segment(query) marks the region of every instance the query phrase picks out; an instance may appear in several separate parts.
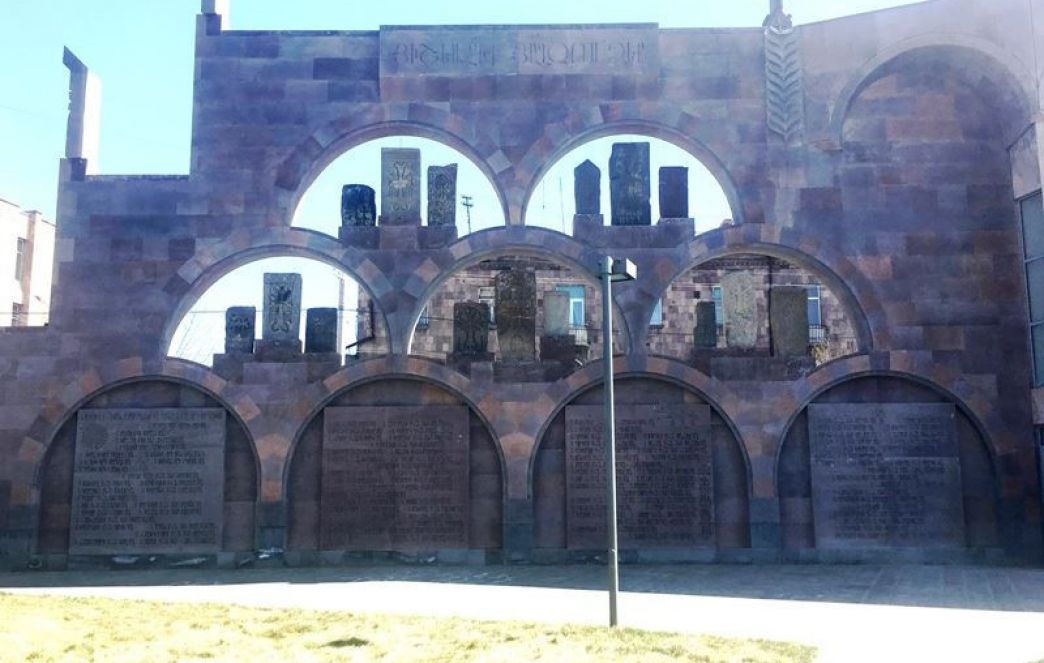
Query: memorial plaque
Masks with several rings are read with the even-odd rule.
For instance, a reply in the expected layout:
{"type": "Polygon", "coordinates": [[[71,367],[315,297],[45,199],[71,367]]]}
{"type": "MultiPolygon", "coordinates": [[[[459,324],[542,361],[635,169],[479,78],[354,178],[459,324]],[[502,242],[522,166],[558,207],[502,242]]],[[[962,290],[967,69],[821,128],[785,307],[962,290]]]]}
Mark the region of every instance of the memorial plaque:
{"type": "Polygon", "coordinates": [[[338,309],[334,308],[309,308],[306,314],[306,335],[305,342],[306,352],[313,353],[338,353],[339,339],[338,309]]]}
{"type": "Polygon", "coordinates": [[[717,347],[718,334],[715,303],[711,301],[701,301],[696,303],[696,318],[697,322],[694,332],[694,344],[697,349],[711,349],[717,347]]]}
{"type": "Polygon", "coordinates": [[[773,353],[777,356],[803,356],[808,354],[809,342],[808,293],[804,286],[777,286],[770,289],[770,302],[771,310],[770,319],[773,353]]]}
{"type": "Polygon", "coordinates": [[[920,403],[891,404],[871,403],[811,404],[808,409],[813,510],[817,548],[962,547],[965,543],[962,488],[954,408],[952,404],[920,403]]]}
{"type": "Polygon", "coordinates": [[[574,169],[574,186],[575,214],[597,215],[601,213],[601,174],[599,169],[591,160],[586,160],[574,169]]]}
{"type": "Polygon", "coordinates": [[[329,407],[324,410],[324,436],[322,462],[320,539],[323,550],[419,550],[468,548],[469,523],[469,418],[466,406],[374,407],[329,407]]]}
{"type": "Polygon", "coordinates": [[[381,223],[389,225],[420,225],[421,201],[420,184],[421,160],[420,150],[413,148],[382,148],[381,193],[381,223]]]}
{"type": "Polygon", "coordinates": [[[759,279],[753,273],[746,271],[734,271],[724,274],[721,281],[726,341],[728,347],[745,348],[754,348],[757,342],[759,327],[758,305],[757,298],[759,279]]]}
{"type": "MultiPolygon", "coordinates": [[[[617,478],[619,538],[621,548],[642,548],[695,547],[715,545],[714,502],[710,409],[707,405],[687,404],[682,405],[635,404],[616,406],[617,478]]],[[[598,549],[606,546],[606,496],[605,447],[603,437],[603,409],[601,405],[574,405],[566,407],[567,505],[567,544],[570,549],[598,549]]]]}
{"type": "Polygon", "coordinates": [[[611,225],[616,226],[643,225],[651,225],[650,185],[650,160],[648,143],[614,143],[612,147],[609,170],[610,176],[611,225]]]}
{"type": "Polygon", "coordinates": [[[502,360],[506,362],[526,362],[535,360],[536,314],[536,281],[534,272],[523,270],[504,270],[497,274],[495,282],[496,295],[495,304],[495,316],[499,346],[502,360]]]}
{"type": "Polygon", "coordinates": [[[225,411],[219,408],[183,408],[175,409],[82,409],[77,416],[69,554],[217,553],[221,548],[224,486],[225,411]]]}
{"type": "Polygon", "coordinates": [[[225,353],[252,353],[254,349],[256,311],[256,307],[230,307],[226,310],[225,341],[225,353]]]}
{"type": "Polygon", "coordinates": [[[687,218],[689,214],[688,204],[689,200],[688,189],[688,167],[660,167],[659,172],[659,189],[658,194],[660,218],[687,218]]]}
{"type": "Polygon", "coordinates": [[[264,299],[262,340],[278,343],[299,343],[302,282],[302,275],[294,273],[264,273],[264,299]]]}
{"type": "Polygon", "coordinates": [[[373,188],[362,184],[349,184],[342,187],[341,209],[342,221],[343,226],[359,227],[376,226],[376,215],[375,192],[373,188]]]}
{"type": "Polygon", "coordinates": [[[488,352],[488,339],[490,314],[488,305],[480,302],[456,302],[454,306],[453,346],[455,354],[464,355],[483,355],[488,352]]]}
{"type": "Polygon", "coordinates": [[[570,334],[570,298],[568,293],[557,291],[548,291],[544,293],[543,302],[544,324],[543,336],[562,336],[570,334]]]}
{"type": "Polygon", "coordinates": [[[455,226],[457,199],[456,191],[457,177],[457,164],[452,164],[445,166],[430,166],[427,171],[428,195],[428,205],[427,209],[429,226],[455,226]]]}

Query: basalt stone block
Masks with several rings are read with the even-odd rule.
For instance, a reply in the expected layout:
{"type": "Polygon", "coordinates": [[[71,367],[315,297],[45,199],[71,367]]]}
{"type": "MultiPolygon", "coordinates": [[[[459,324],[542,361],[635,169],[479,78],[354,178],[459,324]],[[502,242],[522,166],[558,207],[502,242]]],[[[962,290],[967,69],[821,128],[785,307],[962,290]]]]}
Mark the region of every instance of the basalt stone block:
{"type": "Polygon", "coordinates": [[[694,344],[697,349],[710,349],[716,347],[718,334],[717,327],[715,306],[714,302],[704,301],[696,303],[696,318],[697,322],[694,332],[694,344]]]}
{"type": "Polygon", "coordinates": [[[300,274],[290,273],[265,273],[264,278],[264,298],[262,339],[269,344],[282,344],[295,345],[299,344],[299,333],[301,306],[302,278],[300,274]]]}
{"type": "Polygon", "coordinates": [[[504,362],[530,362],[535,360],[536,326],[536,277],[532,271],[509,269],[497,274],[495,282],[495,314],[501,357],[504,362]]]}
{"type": "Polygon", "coordinates": [[[383,148],[381,152],[381,217],[380,221],[382,225],[420,225],[421,216],[420,172],[421,168],[421,157],[419,149],[409,148],[383,148]]]}
{"type": "Polygon", "coordinates": [[[256,311],[256,307],[231,307],[226,310],[225,327],[225,353],[230,354],[244,353],[248,354],[253,352],[254,348],[256,311]]]}
{"type": "Polygon", "coordinates": [[[544,293],[543,302],[544,323],[543,332],[545,336],[559,336],[568,335],[570,331],[570,299],[568,293],[556,291],[548,291],[544,293]]]}
{"type": "Polygon", "coordinates": [[[758,277],[748,271],[733,271],[725,274],[721,279],[722,299],[724,310],[726,340],[728,347],[745,348],[752,348],[756,346],[759,325],[757,300],[758,284],[758,277]]]}
{"type": "Polygon", "coordinates": [[[488,351],[488,337],[490,317],[489,308],[486,303],[478,302],[456,302],[453,308],[453,340],[454,354],[464,356],[485,356],[488,351]]]}
{"type": "Polygon", "coordinates": [[[789,286],[781,286],[770,289],[770,319],[773,353],[777,356],[787,357],[804,355],[808,353],[809,339],[808,302],[807,290],[803,287],[789,286]]]}
{"type": "Polygon", "coordinates": [[[350,184],[342,186],[341,207],[342,226],[349,227],[367,227],[376,225],[376,214],[375,193],[372,187],[361,184],[350,184]]]}
{"type": "Polygon", "coordinates": [[[310,353],[334,353],[338,352],[339,339],[338,310],[334,308],[309,308],[306,315],[305,352],[310,353]]]}
{"type": "Polygon", "coordinates": [[[685,218],[689,217],[688,200],[688,167],[660,167],[659,172],[659,209],[661,218],[685,218]]]}
{"type": "Polygon", "coordinates": [[[601,171],[591,160],[586,160],[574,169],[574,186],[575,214],[594,215],[601,214],[600,204],[601,200],[601,171]]]}
{"type": "Polygon", "coordinates": [[[648,143],[617,143],[612,146],[610,168],[611,225],[616,226],[651,225],[650,184],[650,160],[648,143]]]}
{"type": "Polygon", "coordinates": [[[456,226],[456,215],[457,164],[451,164],[446,166],[432,166],[427,169],[428,197],[428,205],[427,209],[429,226],[456,226]]]}

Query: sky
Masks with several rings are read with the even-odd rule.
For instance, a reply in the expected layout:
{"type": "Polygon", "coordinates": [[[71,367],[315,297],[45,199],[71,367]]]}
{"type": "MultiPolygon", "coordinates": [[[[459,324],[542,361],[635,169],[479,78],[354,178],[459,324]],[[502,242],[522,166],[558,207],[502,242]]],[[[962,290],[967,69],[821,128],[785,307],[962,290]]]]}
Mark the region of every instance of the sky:
{"type": "MultiPolygon", "coordinates": [[[[0,0],[0,147],[0,197],[54,219],[59,158],[63,155],[68,97],[68,74],[60,59],[65,45],[102,79],[102,94],[99,174],[186,174],[189,164],[195,19],[201,0],[0,0]]],[[[664,27],[759,27],[768,9],[770,0],[688,0],[612,0],[592,1],[530,0],[526,2],[383,0],[379,3],[342,0],[231,0],[231,29],[294,29],[365,30],[400,24],[584,23],[652,22],[664,27]]],[[[376,180],[381,144],[367,144],[333,163],[303,198],[294,224],[336,234],[340,184],[376,180]]],[[[607,196],[608,139],[566,156],[546,177],[534,196],[526,222],[568,232],[572,210],[572,168],[584,158],[591,158],[603,171],[603,198],[607,196]]],[[[500,224],[504,219],[490,187],[466,159],[439,144],[412,139],[388,139],[384,146],[421,146],[425,166],[457,162],[461,167],[458,192],[474,196],[473,229],[500,224]]],[[[730,216],[722,194],[704,168],[678,149],[652,141],[653,183],[659,165],[689,165],[692,213],[703,230],[730,216]]],[[[800,24],[906,4],[899,0],[784,0],[785,9],[800,24]]],[[[305,276],[305,306],[336,305],[309,297],[309,273],[316,292],[329,293],[336,280],[329,267],[312,266],[305,276]]],[[[251,305],[252,301],[223,301],[221,291],[242,293],[219,282],[196,308],[220,327],[219,307],[236,304],[251,305]]],[[[254,264],[235,277],[260,284],[260,265],[254,264]]],[[[464,209],[458,209],[458,227],[466,233],[464,209]]]]}

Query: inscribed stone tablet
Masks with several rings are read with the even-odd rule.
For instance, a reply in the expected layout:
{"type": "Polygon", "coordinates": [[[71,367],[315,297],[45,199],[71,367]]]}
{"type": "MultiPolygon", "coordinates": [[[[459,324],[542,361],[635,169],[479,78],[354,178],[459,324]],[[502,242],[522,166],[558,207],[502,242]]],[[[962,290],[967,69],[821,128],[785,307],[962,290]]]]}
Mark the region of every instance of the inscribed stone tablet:
{"type": "MultiPolygon", "coordinates": [[[[622,548],[711,546],[715,544],[712,450],[709,407],[705,405],[619,405],[616,410],[616,427],[619,539],[622,548]]],[[[567,544],[570,549],[597,549],[606,546],[606,495],[605,450],[603,438],[603,409],[601,405],[575,405],[566,407],[567,505],[567,544]]]]}
{"type": "Polygon", "coordinates": [[[224,480],[225,411],[221,409],[182,408],[178,409],[82,409],[77,415],[77,430],[74,460],[72,512],[69,554],[217,553],[221,546],[224,480]]]}
{"type": "Polygon", "coordinates": [[[301,274],[291,273],[264,273],[263,340],[274,342],[299,342],[299,336],[301,305],[302,279],[301,274]]]}
{"type": "Polygon", "coordinates": [[[374,407],[331,407],[324,409],[320,536],[322,549],[387,550],[421,550],[467,548],[469,520],[469,430],[468,409],[460,406],[374,407]]]}
{"type": "Polygon", "coordinates": [[[777,286],[770,289],[770,302],[771,310],[770,319],[773,353],[777,356],[803,356],[808,354],[809,338],[808,297],[806,288],[802,286],[777,286]]]}
{"type": "Polygon", "coordinates": [[[451,164],[446,166],[430,166],[427,171],[428,183],[428,226],[456,226],[456,215],[457,164],[451,164]]]}
{"type": "Polygon", "coordinates": [[[508,269],[498,273],[495,280],[496,295],[495,306],[495,318],[497,326],[497,336],[502,360],[508,362],[526,362],[535,360],[536,308],[536,282],[535,275],[532,271],[508,269]]]}
{"type": "Polygon", "coordinates": [[[808,409],[814,523],[818,548],[932,547],[965,545],[962,492],[954,406],[949,404],[915,403],[897,404],[862,403],[856,404],[812,404],[808,409]]]}
{"type": "Polygon", "coordinates": [[[751,348],[756,346],[760,324],[757,298],[759,279],[750,271],[733,271],[723,275],[721,281],[726,339],[728,347],[751,348]]]}
{"type": "Polygon", "coordinates": [[[420,150],[413,148],[382,148],[381,153],[382,161],[381,180],[381,223],[389,225],[419,225],[421,216],[420,205],[421,201],[420,184],[421,159],[420,150]]]}
{"type": "Polygon", "coordinates": [[[609,168],[610,180],[611,226],[629,225],[643,225],[647,226],[651,224],[650,186],[650,156],[648,143],[613,143],[609,168]]]}

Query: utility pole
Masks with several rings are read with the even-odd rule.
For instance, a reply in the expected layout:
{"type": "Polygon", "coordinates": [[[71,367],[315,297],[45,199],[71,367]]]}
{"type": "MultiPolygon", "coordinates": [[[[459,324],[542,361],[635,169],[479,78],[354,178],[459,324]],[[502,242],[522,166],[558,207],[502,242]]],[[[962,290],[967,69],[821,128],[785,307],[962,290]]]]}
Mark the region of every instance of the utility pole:
{"type": "Polygon", "coordinates": [[[462,204],[466,210],[466,214],[468,230],[468,234],[472,233],[471,220],[471,209],[473,206],[472,197],[468,195],[462,195],[462,204]]]}

